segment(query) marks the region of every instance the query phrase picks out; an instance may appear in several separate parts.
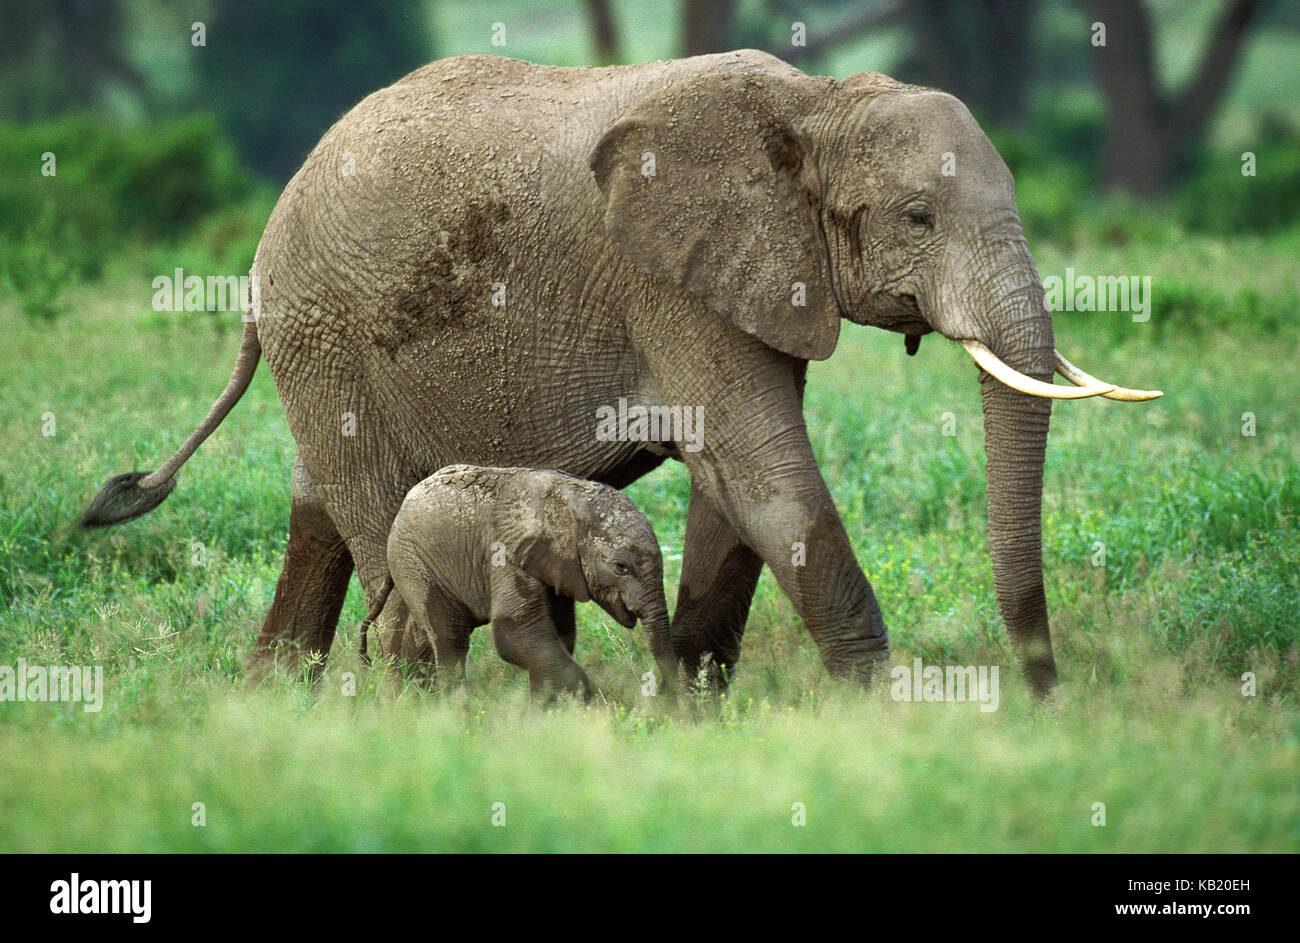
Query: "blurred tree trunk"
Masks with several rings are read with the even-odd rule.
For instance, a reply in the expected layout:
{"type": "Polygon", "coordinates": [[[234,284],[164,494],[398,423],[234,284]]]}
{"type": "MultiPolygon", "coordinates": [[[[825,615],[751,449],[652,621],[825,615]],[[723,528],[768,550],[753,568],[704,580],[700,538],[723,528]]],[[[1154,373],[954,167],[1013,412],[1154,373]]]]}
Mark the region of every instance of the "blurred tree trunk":
{"type": "Polygon", "coordinates": [[[196,57],[203,104],[217,113],[253,167],[276,181],[287,181],[326,130],[362,98],[430,60],[433,49],[424,31],[425,0],[393,0],[373,5],[337,3],[332,0],[277,0],[273,3],[249,3],[244,0],[209,0],[208,33],[209,50],[196,57]]]}
{"type": "Polygon", "coordinates": [[[46,0],[43,7],[49,18],[56,47],[60,58],[70,66],[69,71],[77,84],[79,100],[91,103],[102,93],[105,79],[118,80],[146,102],[149,96],[142,76],[126,58],[124,52],[124,13],[120,2],[106,0],[92,4],[70,0],[46,0]]]}
{"type": "Polygon", "coordinates": [[[730,50],[731,21],[734,10],[734,0],[682,0],[682,48],[684,57],[730,50]]]}
{"type": "Polygon", "coordinates": [[[1001,124],[1017,123],[1024,118],[1032,66],[1032,27],[1039,0],[910,0],[905,11],[916,40],[914,53],[899,71],[904,80],[935,86],[960,98],[973,110],[1001,124]]]}
{"type": "MultiPolygon", "coordinates": [[[[856,39],[892,24],[904,11],[902,0],[886,0],[880,3],[867,6],[814,35],[808,36],[805,46],[785,45],[768,49],[771,53],[793,64],[816,60],[836,45],[856,39]]],[[[787,15],[797,21],[801,14],[797,2],[781,3],[777,8],[780,15],[787,15]]]]}
{"type": "Polygon", "coordinates": [[[586,0],[587,8],[597,55],[600,63],[607,65],[620,60],[617,32],[608,0],[586,0]]]}
{"type": "Polygon", "coordinates": [[[143,77],[126,53],[126,18],[122,0],[102,0],[91,4],[82,0],[11,0],[4,12],[4,27],[0,32],[0,71],[7,99],[0,107],[0,114],[25,121],[72,109],[83,109],[103,105],[106,90],[115,85],[125,88],[147,112],[154,107],[153,96],[143,77]]]}
{"type": "Polygon", "coordinates": [[[1087,0],[1095,21],[1106,25],[1105,45],[1095,47],[1098,84],[1107,103],[1109,115],[1102,147],[1101,168],[1103,185],[1147,196],[1160,195],[1168,190],[1179,153],[1202,139],[1233,72],[1251,22],[1263,0],[1232,0],[1212,29],[1210,39],[1192,78],[1177,93],[1164,94],[1155,70],[1153,37],[1149,17],[1141,0],[1087,0]]]}
{"type": "Polygon", "coordinates": [[[1037,0],[985,0],[987,67],[982,73],[986,83],[980,94],[986,111],[995,122],[1016,123],[1024,118],[1027,106],[1032,60],[1032,29],[1037,0]]]}

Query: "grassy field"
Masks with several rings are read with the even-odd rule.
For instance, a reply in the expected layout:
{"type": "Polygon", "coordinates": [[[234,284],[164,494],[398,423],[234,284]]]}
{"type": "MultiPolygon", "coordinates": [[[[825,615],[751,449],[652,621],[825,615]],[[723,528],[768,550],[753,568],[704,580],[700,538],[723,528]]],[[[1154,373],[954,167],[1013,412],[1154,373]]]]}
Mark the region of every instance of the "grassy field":
{"type": "MultiPolygon", "coordinates": [[[[1122,314],[1058,314],[1058,347],[1091,372],[1128,385],[1166,389],[1157,403],[1068,402],[1055,407],[1045,486],[1045,567],[1063,688],[1050,706],[1033,705],[1014,667],[996,607],[985,546],[982,434],[975,370],[959,347],[932,337],[909,359],[898,336],[846,326],[835,358],[812,367],[807,414],[822,467],[891,628],[895,663],[1003,664],[1000,708],[981,713],[974,704],[903,703],[833,685],[788,601],[765,574],[751,614],[738,678],[729,699],[668,709],[639,695],[639,675],[652,667],[642,634],[623,631],[592,605],[580,606],[579,658],[602,692],[591,706],[528,707],[524,680],[476,633],[466,693],[433,699],[364,670],[354,652],[364,604],[354,583],[331,660],[320,684],[245,688],[240,668],[272,595],[286,533],[292,444],[267,371],[187,468],[163,508],[125,526],[84,535],[73,522],[108,474],[155,467],[204,414],[233,364],[238,334],[214,332],[209,316],[152,315],[147,263],[125,264],[71,293],[67,318],[37,325],[3,300],[4,451],[0,455],[0,664],[103,665],[107,693],[97,714],[71,703],[0,703],[0,851],[411,850],[1300,851],[1300,643],[1300,572],[1296,297],[1297,229],[1263,240],[1143,233],[1125,243],[1101,236],[1064,249],[1030,235],[1043,276],[1076,271],[1152,274],[1156,315],[1143,325],[1122,314]],[[1242,695],[1245,672],[1255,675],[1256,694],[1242,695]]],[[[664,542],[670,602],[676,591],[688,482],[681,467],[664,467],[630,489],[664,542]]]]}

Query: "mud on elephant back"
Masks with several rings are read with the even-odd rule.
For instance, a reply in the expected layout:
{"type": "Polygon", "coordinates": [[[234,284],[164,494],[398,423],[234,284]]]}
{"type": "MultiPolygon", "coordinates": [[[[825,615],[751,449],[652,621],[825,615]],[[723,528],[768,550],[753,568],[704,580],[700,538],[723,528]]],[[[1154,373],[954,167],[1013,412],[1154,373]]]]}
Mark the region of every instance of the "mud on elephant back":
{"type": "Polygon", "coordinates": [[[681,579],[671,630],[672,653],[690,677],[705,663],[718,686],[734,671],[755,583],[765,564],[795,606],[832,674],[867,681],[888,651],[885,623],[814,459],[801,410],[807,363],[833,354],[842,319],[904,334],[910,354],[931,331],[964,345],[978,365],[986,435],[989,549],[1000,610],[1030,685],[1041,694],[1056,682],[1041,564],[1041,477],[1052,399],[1097,396],[1134,401],[1161,395],[1100,382],[1062,359],[1015,205],[1011,173],[966,108],[950,95],[865,72],[840,81],[805,74],[763,52],[743,51],[624,67],[554,68],[486,55],[434,62],[365,99],[329,130],[278,199],[251,268],[259,302],[246,326],[234,375],[212,411],[172,459],[147,477],[111,481],[84,517],[90,527],[130,519],[159,504],[177,471],[245,390],[260,357],[272,371],[296,446],[285,564],[249,666],[254,676],[276,658],[328,654],[353,568],[373,607],[386,580],[386,538],[405,494],[416,483],[449,464],[547,468],[621,488],[667,460],[684,462],[692,475],[681,579]],[[597,415],[614,407],[701,411],[703,434],[687,438],[679,426],[647,437],[597,435],[597,415]],[[340,434],[343,415],[355,416],[354,436],[340,434]],[[804,566],[793,566],[790,547],[805,546],[804,566]]]}

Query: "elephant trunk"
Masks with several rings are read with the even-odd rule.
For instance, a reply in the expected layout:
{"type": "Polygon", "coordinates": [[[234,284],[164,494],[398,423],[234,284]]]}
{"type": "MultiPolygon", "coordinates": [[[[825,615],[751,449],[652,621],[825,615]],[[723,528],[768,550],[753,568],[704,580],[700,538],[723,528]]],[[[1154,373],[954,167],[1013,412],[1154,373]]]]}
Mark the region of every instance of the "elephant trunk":
{"type": "MultiPolygon", "coordinates": [[[[1056,669],[1052,650],[1044,587],[1041,551],[1041,504],[1043,471],[1052,400],[1011,388],[987,372],[981,370],[982,402],[985,430],[989,547],[999,608],[1024,673],[1034,692],[1042,696],[1056,683],[1056,669]]],[[[1043,290],[1030,262],[1031,282],[1013,295],[1015,311],[1010,319],[997,319],[1004,327],[991,339],[991,347],[1001,361],[1024,376],[1050,383],[1055,365],[1052,324],[1044,304],[1043,290]]]]}
{"type": "Polygon", "coordinates": [[[656,662],[663,685],[671,691],[676,679],[677,663],[671,641],[669,613],[662,588],[660,588],[647,605],[640,610],[640,618],[648,637],[651,651],[656,662]]]}
{"type": "Polygon", "coordinates": [[[987,464],[989,546],[999,607],[1025,676],[1037,694],[1044,694],[1057,682],[1046,607],[1041,560],[1041,511],[1042,477],[1052,400],[1099,397],[1134,402],[1161,397],[1160,390],[1129,389],[1097,379],[1070,363],[1054,349],[1053,330],[1042,287],[1018,227],[984,240],[975,271],[993,273],[975,285],[965,284],[948,299],[954,309],[966,298],[979,298],[982,306],[967,315],[980,337],[963,337],[962,344],[980,367],[987,464]],[[1061,374],[1071,385],[1052,385],[1053,372],[1061,374]]]}

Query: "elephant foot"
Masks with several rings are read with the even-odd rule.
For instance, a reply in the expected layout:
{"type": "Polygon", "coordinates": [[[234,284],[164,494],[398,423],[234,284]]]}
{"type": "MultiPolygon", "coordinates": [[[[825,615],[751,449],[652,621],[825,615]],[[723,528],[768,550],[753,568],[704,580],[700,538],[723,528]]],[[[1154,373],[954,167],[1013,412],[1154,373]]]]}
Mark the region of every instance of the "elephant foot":
{"type": "Polygon", "coordinates": [[[564,665],[557,670],[546,671],[534,670],[529,672],[530,680],[530,694],[534,701],[545,706],[553,705],[561,694],[571,695],[574,699],[581,697],[583,703],[589,703],[593,695],[592,685],[585,671],[575,663],[564,665]]]}
{"type": "Polygon", "coordinates": [[[1058,675],[1053,656],[1049,655],[1045,658],[1034,658],[1024,660],[1022,670],[1025,678],[1035,696],[1040,699],[1047,698],[1055,690],[1058,683],[1058,675]]]}
{"type": "Polygon", "coordinates": [[[289,640],[281,640],[266,646],[258,645],[245,661],[243,676],[245,685],[251,687],[260,686],[272,678],[314,684],[323,673],[326,662],[325,652],[308,650],[289,640]]]}

